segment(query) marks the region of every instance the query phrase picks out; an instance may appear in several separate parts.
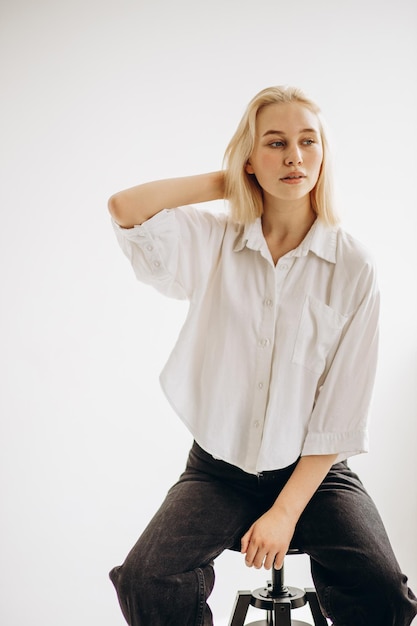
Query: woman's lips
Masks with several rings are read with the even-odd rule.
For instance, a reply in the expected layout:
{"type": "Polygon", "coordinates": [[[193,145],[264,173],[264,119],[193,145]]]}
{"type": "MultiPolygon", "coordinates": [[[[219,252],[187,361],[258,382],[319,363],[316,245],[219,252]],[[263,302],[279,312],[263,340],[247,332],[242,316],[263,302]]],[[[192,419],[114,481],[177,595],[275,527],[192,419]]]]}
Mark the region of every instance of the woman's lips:
{"type": "Polygon", "coordinates": [[[300,184],[305,179],[305,175],[301,174],[292,174],[287,176],[280,179],[282,183],[293,185],[300,184]]]}

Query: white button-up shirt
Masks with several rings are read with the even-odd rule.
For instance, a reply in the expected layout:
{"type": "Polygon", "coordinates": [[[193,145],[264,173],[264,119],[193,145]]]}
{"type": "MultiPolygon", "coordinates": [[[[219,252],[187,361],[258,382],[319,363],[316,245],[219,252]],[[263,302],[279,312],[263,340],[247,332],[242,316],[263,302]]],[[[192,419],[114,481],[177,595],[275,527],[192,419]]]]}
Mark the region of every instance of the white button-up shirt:
{"type": "Polygon", "coordinates": [[[260,219],[247,226],[235,225],[227,216],[189,207],[162,211],[140,226],[125,230],[114,224],[119,243],[132,265],[138,279],[153,286],[165,295],[190,300],[189,312],[176,344],[160,376],[162,388],[175,411],[187,426],[198,444],[212,455],[251,473],[283,468],[296,461],[299,456],[338,453],[338,460],[366,451],[368,446],[367,421],[376,367],[379,300],[373,261],[365,248],[340,228],[327,226],[317,219],[301,244],[274,263],[263,235],[260,219]]]}

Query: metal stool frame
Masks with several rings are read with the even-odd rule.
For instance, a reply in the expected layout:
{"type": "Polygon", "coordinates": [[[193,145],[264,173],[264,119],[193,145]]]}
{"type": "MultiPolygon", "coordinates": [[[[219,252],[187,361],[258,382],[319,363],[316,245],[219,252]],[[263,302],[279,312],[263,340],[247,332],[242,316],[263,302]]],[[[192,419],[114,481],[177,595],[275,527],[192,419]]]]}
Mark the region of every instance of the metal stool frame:
{"type": "MultiPolygon", "coordinates": [[[[327,621],[321,612],[315,588],[302,589],[294,587],[287,587],[284,583],[284,565],[279,571],[272,567],[272,581],[268,581],[266,587],[257,589],[253,591],[238,591],[235,602],[229,626],[244,626],[249,606],[266,610],[266,619],[250,623],[245,626],[312,626],[306,622],[291,619],[291,610],[303,606],[308,603],[314,620],[314,626],[327,626],[327,621]]],[[[301,550],[292,547],[287,554],[304,554],[301,550]]]]}

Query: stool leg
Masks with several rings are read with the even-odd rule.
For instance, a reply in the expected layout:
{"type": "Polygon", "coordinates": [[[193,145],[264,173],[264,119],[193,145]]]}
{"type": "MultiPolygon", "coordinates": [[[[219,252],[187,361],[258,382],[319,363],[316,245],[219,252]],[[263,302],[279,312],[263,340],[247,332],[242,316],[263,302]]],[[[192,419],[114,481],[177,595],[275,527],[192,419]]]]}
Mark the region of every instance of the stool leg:
{"type": "Polygon", "coordinates": [[[234,607],[231,619],[228,626],[244,626],[244,624],[250,603],[252,595],[251,591],[238,591],[236,598],[234,607]]]}
{"type": "Polygon", "coordinates": [[[291,626],[291,600],[281,600],[274,603],[274,626],[291,626]]]}
{"type": "Polygon", "coordinates": [[[314,626],[328,626],[327,620],[323,615],[321,611],[316,592],[315,588],[305,588],[307,598],[313,618],[314,622],[314,626]]]}

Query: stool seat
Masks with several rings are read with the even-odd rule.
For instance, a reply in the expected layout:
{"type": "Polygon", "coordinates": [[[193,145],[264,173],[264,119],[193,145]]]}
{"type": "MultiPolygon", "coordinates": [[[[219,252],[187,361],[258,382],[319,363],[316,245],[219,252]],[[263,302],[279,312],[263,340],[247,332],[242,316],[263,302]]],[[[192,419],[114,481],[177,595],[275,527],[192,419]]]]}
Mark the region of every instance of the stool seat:
{"type": "MultiPolygon", "coordinates": [[[[246,624],[246,626],[313,626],[307,622],[291,619],[291,613],[292,609],[300,608],[308,603],[314,620],[314,626],[327,626],[327,621],[321,611],[315,588],[302,589],[295,587],[287,587],[284,583],[284,567],[277,571],[273,566],[272,571],[272,580],[267,582],[266,587],[256,589],[252,591],[238,591],[232,615],[229,626],[244,626],[249,606],[266,610],[266,619],[246,624]]],[[[304,554],[302,550],[296,547],[291,547],[288,551],[286,556],[304,554]]]]}

